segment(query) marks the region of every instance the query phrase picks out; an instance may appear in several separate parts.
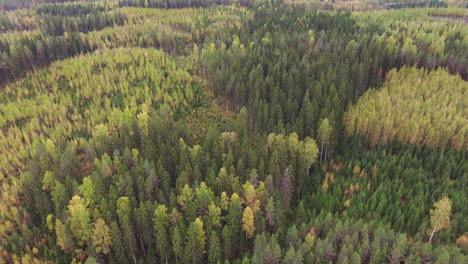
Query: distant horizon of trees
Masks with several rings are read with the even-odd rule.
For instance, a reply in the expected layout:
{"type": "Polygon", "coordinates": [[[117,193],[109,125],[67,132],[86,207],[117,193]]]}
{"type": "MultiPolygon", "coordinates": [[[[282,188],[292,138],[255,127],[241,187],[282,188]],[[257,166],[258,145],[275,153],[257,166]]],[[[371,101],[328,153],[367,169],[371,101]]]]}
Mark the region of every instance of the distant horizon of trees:
{"type": "Polygon", "coordinates": [[[218,5],[220,1],[126,1],[124,6],[88,2],[45,4],[36,8],[3,12],[0,20],[0,263],[88,264],[99,263],[223,263],[227,264],[374,263],[466,263],[468,259],[468,229],[466,199],[466,112],[463,104],[467,87],[467,27],[463,23],[433,18],[434,14],[460,14],[460,9],[430,9],[376,10],[361,12],[312,10],[275,1],[260,1],[249,7],[241,5],[218,5]],[[148,4],[166,7],[152,9],[148,4]],[[199,5],[208,7],[178,8],[199,5]]]}

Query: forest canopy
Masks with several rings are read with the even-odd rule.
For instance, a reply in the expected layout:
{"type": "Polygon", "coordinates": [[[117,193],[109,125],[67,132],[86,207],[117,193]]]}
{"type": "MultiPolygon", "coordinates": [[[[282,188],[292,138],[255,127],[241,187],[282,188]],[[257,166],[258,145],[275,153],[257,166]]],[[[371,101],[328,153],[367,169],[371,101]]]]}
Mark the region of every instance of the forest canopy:
{"type": "Polygon", "coordinates": [[[373,144],[380,142],[385,143],[393,140],[397,140],[411,144],[426,144],[434,148],[443,148],[450,146],[458,150],[468,149],[468,114],[466,104],[466,98],[468,90],[468,83],[462,80],[459,76],[451,75],[443,69],[429,72],[423,69],[403,68],[398,71],[394,70],[388,73],[386,82],[378,90],[370,89],[359,99],[358,103],[352,106],[345,115],[345,130],[348,135],[358,134],[367,136],[373,144]]]}
{"type": "Polygon", "coordinates": [[[223,263],[227,264],[374,263],[468,263],[467,146],[468,15],[462,3],[451,1],[389,1],[173,0],[141,0],[72,1],[52,0],[22,1],[0,0],[0,264],[39,263],[81,264],[104,263],[223,263]]]}

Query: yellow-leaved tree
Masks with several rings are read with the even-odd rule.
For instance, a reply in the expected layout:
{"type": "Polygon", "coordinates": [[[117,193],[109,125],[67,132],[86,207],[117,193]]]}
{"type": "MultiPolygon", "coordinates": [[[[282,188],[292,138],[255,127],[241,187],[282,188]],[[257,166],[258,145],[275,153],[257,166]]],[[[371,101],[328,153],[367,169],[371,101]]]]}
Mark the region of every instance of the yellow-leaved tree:
{"type": "Polygon", "coordinates": [[[434,209],[430,209],[431,221],[431,225],[433,229],[433,230],[430,237],[429,242],[431,242],[435,232],[440,230],[447,229],[450,225],[450,219],[452,208],[452,203],[450,199],[445,195],[444,194],[443,198],[434,204],[434,209]]]}

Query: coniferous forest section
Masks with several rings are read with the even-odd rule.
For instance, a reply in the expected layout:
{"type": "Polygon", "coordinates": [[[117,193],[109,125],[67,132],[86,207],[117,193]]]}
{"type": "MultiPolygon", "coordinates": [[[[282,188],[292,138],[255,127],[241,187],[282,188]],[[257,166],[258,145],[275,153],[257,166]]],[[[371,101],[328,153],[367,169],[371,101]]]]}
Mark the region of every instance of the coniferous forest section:
{"type": "Polygon", "coordinates": [[[364,1],[196,0],[17,1],[0,0],[0,264],[45,263],[85,264],[100,263],[223,263],[227,264],[374,263],[468,263],[468,207],[467,119],[468,13],[464,3],[453,1],[364,1]]]}
{"type": "MultiPolygon", "coordinates": [[[[94,15],[87,14],[84,18],[64,16],[58,17],[59,24],[55,25],[55,18],[49,23],[41,15],[35,18],[40,26],[35,30],[25,31],[7,30],[0,39],[0,73],[3,77],[0,81],[0,85],[4,86],[8,83],[26,75],[27,73],[48,65],[55,61],[106,48],[133,47],[156,48],[175,55],[189,55],[194,49],[194,43],[202,44],[205,38],[216,37],[221,35],[232,27],[241,26],[239,16],[245,14],[246,10],[228,7],[215,9],[185,9],[178,12],[172,10],[144,9],[125,8],[112,11],[104,11],[99,14],[111,21],[109,25],[103,24],[107,19],[97,20],[94,15]],[[225,24],[216,23],[219,18],[224,18],[225,24]]],[[[61,10],[66,13],[72,7],[80,6],[80,8],[91,12],[96,5],[92,5],[88,8],[83,8],[86,4],[75,5],[67,4],[68,8],[64,8],[58,4],[48,6],[49,13],[61,10]]],[[[17,18],[23,14],[17,11],[13,11],[12,17],[17,18]]]]}

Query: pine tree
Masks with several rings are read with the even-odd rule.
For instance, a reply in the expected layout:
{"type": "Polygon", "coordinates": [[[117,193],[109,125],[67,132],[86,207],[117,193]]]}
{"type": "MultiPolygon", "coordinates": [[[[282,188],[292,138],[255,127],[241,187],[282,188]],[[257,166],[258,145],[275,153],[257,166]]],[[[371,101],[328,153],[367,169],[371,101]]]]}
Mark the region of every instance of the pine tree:
{"type": "Polygon", "coordinates": [[[210,237],[208,247],[208,259],[209,263],[213,263],[214,264],[221,260],[222,258],[222,254],[220,242],[217,233],[214,231],[212,231],[210,237]]]}
{"type": "Polygon", "coordinates": [[[169,249],[169,242],[168,235],[167,231],[169,226],[169,217],[167,213],[167,209],[165,205],[159,205],[155,211],[153,219],[154,225],[154,231],[156,239],[156,246],[157,252],[162,259],[165,259],[165,262],[168,263],[169,249]]]}
{"type": "Polygon", "coordinates": [[[270,197],[267,202],[265,209],[266,213],[266,218],[269,225],[269,226],[273,228],[273,230],[277,230],[275,229],[277,222],[275,207],[276,209],[273,197],[270,197]]]}
{"type": "Polygon", "coordinates": [[[281,183],[281,191],[283,195],[283,200],[285,208],[288,210],[291,202],[292,196],[293,191],[292,190],[293,185],[291,176],[289,170],[289,168],[286,168],[283,175],[281,183]]]}
{"type": "Polygon", "coordinates": [[[129,198],[124,196],[119,198],[117,202],[117,213],[122,231],[121,232],[122,236],[118,242],[116,243],[120,243],[124,242],[125,249],[127,254],[131,257],[135,264],[137,263],[136,257],[137,251],[136,241],[132,223],[131,220],[131,204],[129,198]]]}
{"type": "Polygon", "coordinates": [[[205,250],[206,236],[205,232],[203,228],[203,224],[202,219],[198,218],[193,222],[189,226],[187,233],[186,250],[186,255],[192,263],[202,263],[204,258],[205,250]]]}
{"type": "Polygon", "coordinates": [[[118,263],[123,263],[127,262],[126,258],[125,257],[125,246],[123,242],[122,244],[122,233],[119,228],[117,223],[113,222],[111,225],[112,233],[111,231],[112,237],[113,251],[115,256],[118,263]]]}
{"type": "Polygon", "coordinates": [[[180,259],[183,257],[184,251],[183,243],[183,239],[181,235],[180,230],[178,226],[176,226],[173,231],[172,240],[173,249],[176,259],[176,263],[178,263],[178,259],[180,259]]]}
{"type": "Polygon", "coordinates": [[[184,210],[187,208],[188,204],[192,202],[195,196],[191,187],[185,184],[179,196],[177,196],[177,200],[182,209],[184,210]]]}

